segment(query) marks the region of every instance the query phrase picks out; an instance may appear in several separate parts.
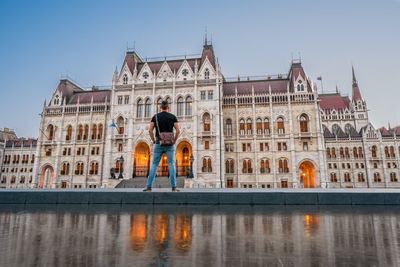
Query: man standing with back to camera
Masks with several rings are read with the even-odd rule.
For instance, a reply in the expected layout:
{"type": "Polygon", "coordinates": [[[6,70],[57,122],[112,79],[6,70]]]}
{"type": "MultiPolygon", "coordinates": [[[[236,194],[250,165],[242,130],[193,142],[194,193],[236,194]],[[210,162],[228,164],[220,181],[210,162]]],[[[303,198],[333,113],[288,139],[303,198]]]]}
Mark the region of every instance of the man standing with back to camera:
{"type": "Polygon", "coordinates": [[[172,188],[172,192],[180,192],[176,187],[176,177],[175,162],[174,158],[175,154],[175,143],[180,133],[180,130],[178,122],[177,117],[171,113],[169,113],[169,105],[167,101],[162,101],[160,108],[162,111],[158,113],[153,116],[150,123],[149,130],[150,137],[154,145],[153,154],[153,158],[149,174],[147,181],[147,186],[143,191],[147,192],[151,192],[154,179],[156,174],[157,168],[161,159],[163,153],[166,153],[168,160],[168,166],[170,183],[172,188]],[[163,140],[160,140],[160,133],[164,134],[169,133],[173,136],[172,138],[171,144],[164,144],[163,140]],[[173,135],[173,130],[175,127],[175,135],[173,135]],[[154,136],[154,128],[156,131],[156,136],[154,136]]]}

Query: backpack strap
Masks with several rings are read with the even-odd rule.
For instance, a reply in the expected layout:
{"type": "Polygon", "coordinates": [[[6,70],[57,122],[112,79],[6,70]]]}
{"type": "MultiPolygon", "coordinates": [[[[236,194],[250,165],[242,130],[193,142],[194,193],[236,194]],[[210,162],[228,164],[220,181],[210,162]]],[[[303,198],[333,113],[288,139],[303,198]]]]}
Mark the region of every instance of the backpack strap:
{"type": "Polygon", "coordinates": [[[157,117],[158,113],[155,114],[156,126],[156,130],[158,130],[159,134],[160,137],[160,131],[158,121],[158,115],[157,117]]]}

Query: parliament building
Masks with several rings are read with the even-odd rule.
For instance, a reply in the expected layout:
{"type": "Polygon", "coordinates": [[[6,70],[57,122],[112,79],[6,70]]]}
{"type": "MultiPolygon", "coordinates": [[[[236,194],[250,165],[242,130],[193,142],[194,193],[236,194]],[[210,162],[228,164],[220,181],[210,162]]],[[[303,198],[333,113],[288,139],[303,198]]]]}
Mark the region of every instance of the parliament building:
{"type": "MultiPolygon", "coordinates": [[[[399,187],[400,128],[375,128],[369,120],[367,104],[363,97],[353,68],[350,96],[344,96],[339,93],[319,93],[315,83],[306,73],[300,61],[293,60],[286,74],[272,75],[261,77],[237,77],[233,79],[224,77],[211,43],[205,41],[201,54],[194,56],[169,57],[143,60],[135,51],[127,51],[121,67],[112,74],[112,85],[107,88],[94,86],[90,89],[85,89],[69,79],[61,79],[49,101],[44,103],[39,127],[34,160],[28,160],[32,167],[32,178],[21,181],[18,173],[12,173],[8,170],[14,167],[8,158],[6,145],[1,167],[2,187],[61,188],[107,188],[114,187],[123,180],[139,179],[147,176],[152,158],[152,144],[148,132],[150,119],[158,110],[162,99],[170,102],[170,111],[176,115],[181,127],[181,134],[177,140],[175,157],[178,179],[184,180],[184,187],[201,188],[350,188],[378,188],[399,187]],[[188,178],[192,166],[193,178],[188,178]]],[[[156,176],[168,176],[167,158],[163,156],[156,176]]]]}

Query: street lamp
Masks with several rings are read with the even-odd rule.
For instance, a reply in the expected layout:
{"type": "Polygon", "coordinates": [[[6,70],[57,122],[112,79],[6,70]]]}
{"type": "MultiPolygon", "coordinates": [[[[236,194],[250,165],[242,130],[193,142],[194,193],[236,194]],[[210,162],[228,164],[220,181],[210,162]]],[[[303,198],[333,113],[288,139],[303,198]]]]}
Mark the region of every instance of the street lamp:
{"type": "Polygon", "coordinates": [[[119,165],[120,163],[119,168],[120,166],[119,170],[119,174],[118,179],[122,179],[123,177],[122,172],[122,168],[124,161],[124,159],[122,155],[121,156],[118,160],[119,165]]]}
{"type": "Polygon", "coordinates": [[[193,164],[194,160],[193,153],[190,157],[190,171],[188,179],[189,178],[194,178],[193,169],[193,164]]]}

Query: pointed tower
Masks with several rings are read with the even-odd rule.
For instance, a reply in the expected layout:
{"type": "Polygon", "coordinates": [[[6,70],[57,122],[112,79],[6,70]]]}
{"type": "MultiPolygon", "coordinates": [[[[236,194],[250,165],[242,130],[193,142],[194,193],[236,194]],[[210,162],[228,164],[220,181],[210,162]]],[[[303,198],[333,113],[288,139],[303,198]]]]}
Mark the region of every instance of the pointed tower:
{"type": "Polygon", "coordinates": [[[358,83],[355,74],[354,68],[352,65],[352,101],[355,102],[359,101],[363,101],[360,90],[358,86],[358,83]]]}
{"type": "Polygon", "coordinates": [[[216,59],[212,43],[207,40],[207,36],[206,34],[204,41],[203,49],[202,54],[200,66],[202,66],[204,62],[206,59],[207,58],[215,70],[216,68],[216,59]]]}
{"type": "Polygon", "coordinates": [[[355,74],[354,68],[352,65],[352,103],[351,108],[352,106],[352,112],[354,116],[354,123],[357,131],[358,131],[363,127],[368,124],[368,114],[367,107],[366,103],[362,97],[355,74]]]}

